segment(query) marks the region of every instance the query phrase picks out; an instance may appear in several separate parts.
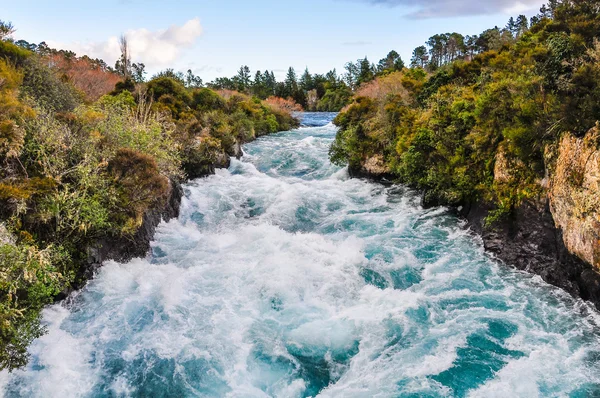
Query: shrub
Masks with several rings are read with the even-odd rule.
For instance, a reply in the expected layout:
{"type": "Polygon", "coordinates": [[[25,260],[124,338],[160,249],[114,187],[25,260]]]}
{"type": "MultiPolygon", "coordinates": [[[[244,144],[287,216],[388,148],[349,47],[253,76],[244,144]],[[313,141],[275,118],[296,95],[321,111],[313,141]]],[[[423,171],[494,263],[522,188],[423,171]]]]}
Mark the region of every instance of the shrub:
{"type": "Polygon", "coordinates": [[[174,141],[173,136],[175,126],[169,119],[155,112],[136,112],[133,96],[128,92],[124,92],[116,97],[104,97],[93,107],[83,107],[78,110],[82,124],[89,135],[97,137],[99,154],[103,159],[110,159],[120,148],[129,148],[152,156],[156,161],[161,172],[168,176],[177,178],[181,177],[180,167],[181,163],[179,152],[179,145],[174,141]]]}
{"type": "Polygon", "coordinates": [[[274,111],[278,112],[287,113],[289,114],[293,112],[300,112],[303,110],[301,106],[292,99],[286,99],[278,97],[272,97],[274,96],[268,98],[263,102],[274,111]]]}
{"type": "Polygon", "coordinates": [[[9,62],[16,66],[22,66],[28,58],[30,58],[33,54],[29,51],[18,46],[10,42],[4,40],[0,40],[0,60],[9,62]]]}
{"type": "Polygon", "coordinates": [[[119,218],[119,224],[123,226],[122,232],[129,234],[135,233],[141,224],[144,213],[153,206],[164,202],[168,193],[169,185],[168,179],[161,174],[157,164],[153,157],[135,150],[127,148],[123,148],[118,150],[108,165],[108,171],[117,187],[118,201],[116,205],[119,210],[113,217],[119,218]]]}
{"type": "Polygon", "coordinates": [[[75,58],[77,57],[67,57],[62,53],[54,53],[43,58],[43,61],[57,71],[60,76],[67,80],[78,90],[83,93],[88,101],[95,101],[104,95],[112,91],[117,84],[121,83],[122,78],[117,74],[101,67],[98,63],[87,57],[75,58]]]}
{"type": "Polygon", "coordinates": [[[49,247],[44,250],[40,250],[34,246],[28,244],[0,243],[0,370],[7,369],[11,371],[26,364],[29,356],[27,349],[31,342],[46,332],[44,328],[40,323],[40,312],[43,307],[52,302],[53,298],[68,285],[71,275],[65,272],[63,268],[69,258],[60,247],[49,247]]]}
{"type": "Polygon", "coordinates": [[[10,66],[4,61],[0,59],[0,160],[6,157],[14,158],[19,154],[24,143],[25,131],[22,126],[26,119],[33,117],[33,110],[18,99],[19,93],[18,88],[22,81],[22,74],[10,66]]]}
{"type": "Polygon", "coordinates": [[[22,94],[29,96],[39,105],[49,110],[57,112],[68,112],[74,110],[77,105],[81,103],[82,95],[70,84],[60,79],[57,72],[51,69],[37,57],[29,57],[24,64],[24,77],[23,81],[22,94]]]}
{"type": "Polygon", "coordinates": [[[214,91],[206,88],[195,90],[192,95],[192,105],[195,110],[199,111],[218,110],[222,110],[225,108],[226,102],[221,96],[214,91]]]}

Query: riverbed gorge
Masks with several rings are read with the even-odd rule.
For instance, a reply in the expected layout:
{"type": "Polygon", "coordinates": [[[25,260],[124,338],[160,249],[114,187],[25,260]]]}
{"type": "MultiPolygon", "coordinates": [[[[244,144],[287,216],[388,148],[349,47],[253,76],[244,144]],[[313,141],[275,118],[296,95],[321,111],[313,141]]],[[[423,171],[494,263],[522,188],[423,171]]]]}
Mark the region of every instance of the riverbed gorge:
{"type": "Polygon", "coordinates": [[[1,389],[6,397],[368,397],[600,397],[600,316],[593,306],[543,282],[540,277],[516,270],[485,253],[481,239],[446,207],[422,208],[420,194],[404,187],[350,178],[347,169],[330,164],[328,153],[337,131],[333,113],[302,113],[300,128],[259,138],[243,146],[244,156],[212,175],[185,183],[180,217],[159,224],[149,255],[123,264],[108,260],[83,289],[43,311],[43,322],[49,331],[30,346],[31,361],[25,369],[0,373],[1,389]]]}

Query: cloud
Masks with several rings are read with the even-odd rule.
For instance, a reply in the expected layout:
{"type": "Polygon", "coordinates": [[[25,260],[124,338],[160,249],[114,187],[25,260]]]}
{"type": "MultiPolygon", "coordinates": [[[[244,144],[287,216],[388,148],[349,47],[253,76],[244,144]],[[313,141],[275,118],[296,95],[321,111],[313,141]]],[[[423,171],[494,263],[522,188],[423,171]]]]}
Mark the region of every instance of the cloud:
{"type": "Polygon", "coordinates": [[[422,18],[447,17],[473,15],[485,15],[501,13],[511,14],[534,10],[538,8],[543,4],[543,0],[427,0],[423,1],[415,0],[354,0],[365,2],[376,5],[381,5],[393,7],[397,6],[408,7],[411,11],[406,15],[409,17],[422,18]]]}
{"type": "MultiPolygon", "coordinates": [[[[179,26],[173,25],[167,29],[152,31],[143,28],[127,30],[124,34],[128,39],[132,61],[145,63],[147,67],[156,68],[171,65],[180,55],[183,49],[191,47],[201,35],[203,31],[199,18],[194,18],[179,26]]],[[[72,50],[79,55],[85,54],[91,57],[104,59],[107,63],[112,64],[120,57],[119,36],[113,36],[102,42],[75,42],[67,44],[47,42],[52,47],[72,50]]]]}

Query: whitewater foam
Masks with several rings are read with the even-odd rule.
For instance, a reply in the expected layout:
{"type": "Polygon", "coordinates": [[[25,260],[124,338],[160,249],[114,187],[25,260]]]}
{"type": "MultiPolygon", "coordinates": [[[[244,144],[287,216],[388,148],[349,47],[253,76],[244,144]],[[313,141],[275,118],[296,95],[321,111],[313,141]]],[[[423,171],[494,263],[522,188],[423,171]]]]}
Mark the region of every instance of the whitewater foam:
{"type": "Polygon", "coordinates": [[[49,333],[31,345],[32,361],[25,370],[1,374],[0,383],[6,397],[204,396],[209,397],[356,397],[463,396],[479,397],[592,396],[600,391],[600,337],[597,311],[530,275],[500,266],[484,253],[481,242],[444,209],[421,209],[418,196],[402,187],[388,187],[348,178],[347,171],[329,164],[326,153],[335,133],[330,115],[306,115],[308,127],[263,138],[245,147],[246,157],[212,176],[186,184],[180,218],[159,225],[150,256],[123,264],[108,261],[87,287],[64,303],[49,307],[43,314],[49,333]]]}

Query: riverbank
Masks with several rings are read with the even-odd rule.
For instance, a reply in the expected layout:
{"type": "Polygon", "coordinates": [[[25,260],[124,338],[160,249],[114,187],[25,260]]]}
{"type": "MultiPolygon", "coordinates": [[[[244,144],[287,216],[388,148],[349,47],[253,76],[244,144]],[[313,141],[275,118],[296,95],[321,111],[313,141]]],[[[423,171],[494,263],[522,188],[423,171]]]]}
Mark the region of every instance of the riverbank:
{"type": "MultiPolygon", "coordinates": [[[[462,209],[472,228],[481,234],[488,249],[508,264],[537,274],[546,280],[598,305],[600,286],[598,279],[600,271],[600,152],[599,148],[600,92],[600,39],[598,35],[599,13],[588,1],[579,2],[560,1],[549,4],[544,13],[529,22],[522,18],[523,30],[518,32],[502,31],[503,42],[486,42],[498,28],[485,31],[477,39],[483,45],[467,56],[440,58],[425,63],[416,58],[410,68],[373,79],[356,90],[353,103],[345,108],[334,121],[340,128],[330,152],[330,159],[339,166],[349,166],[356,175],[373,175],[403,184],[422,193],[424,206],[445,206],[462,209]]],[[[458,36],[436,35],[427,43],[431,57],[447,47],[454,48],[458,36]]]]}

